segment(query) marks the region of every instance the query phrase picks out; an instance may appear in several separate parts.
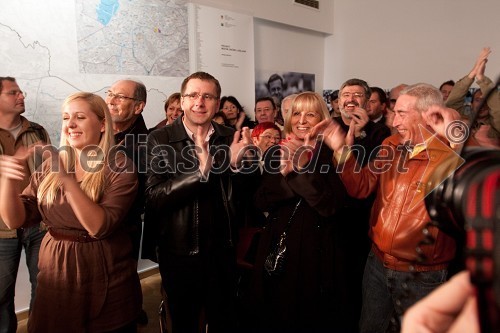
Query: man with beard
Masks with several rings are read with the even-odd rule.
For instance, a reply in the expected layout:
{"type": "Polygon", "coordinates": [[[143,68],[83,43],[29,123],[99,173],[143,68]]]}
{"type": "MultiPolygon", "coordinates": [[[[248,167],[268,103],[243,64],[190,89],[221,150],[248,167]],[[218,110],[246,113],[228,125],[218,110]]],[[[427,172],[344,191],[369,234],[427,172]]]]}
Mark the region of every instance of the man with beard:
{"type": "Polygon", "coordinates": [[[341,115],[340,119],[335,118],[346,132],[350,130],[354,132],[355,139],[354,144],[358,146],[357,155],[358,161],[361,165],[365,165],[370,160],[374,158],[382,141],[391,134],[389,129],[384,123],[376,123],[370,120],[369,116],[366,110],[368,101],[371,95],[371,90],[367,83],[363,80],[357,79],[349,79],[341,86],[339,94],[339,107],[341,115]]]}
{"type": "MultiPolygon", "coordinates": [[[[337,242],[342,253],[349,253],[346,270],[349,275],[346,281],[346,292],[349,296],[351,310],[346,312],[352,315],[349,321],[352,325],[352,331],[356,331],[361,311],[361,292],[363,272],[367,256],[370,250],[371,242],[368,236],[370,212],[374,199],[374,194],[363,199],[348,197],[345,205],[339,215],[339,221],[351,221],[355,223],[339,223],[337,235],[341,235],[337,242]]],[[[363,79],[350,79],[340,86],[338,103],[341,116],[332,118],[335,122],[339,123],[346,133],[350,131],[354,132],[354,143],[352,150],[360,165],[365,166],[369,161],[374,159],[383,140],[391,134],[389,129],[384,123],[371,121],[366,110],[371,93],[370,87],[363,79]]]]}

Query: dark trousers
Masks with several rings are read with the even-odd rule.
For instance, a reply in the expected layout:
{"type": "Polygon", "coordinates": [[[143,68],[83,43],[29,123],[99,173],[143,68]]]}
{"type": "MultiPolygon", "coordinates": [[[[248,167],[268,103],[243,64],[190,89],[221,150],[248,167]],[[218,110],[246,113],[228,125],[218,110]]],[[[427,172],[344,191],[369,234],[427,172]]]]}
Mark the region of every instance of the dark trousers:
{"type": "Polygon", "coordinates": [[[399,332],[400,318],[407,309],[419,300],[423,298],[430,293],[436,288],[446,281],[447,275],[447,270],[442,270],[416,273],[395,271],[385,267],[372,250],[369,254],[366,264],[363,280],[363,304],[360,322],[360,333],[384,333],[390,328],[399,332]]]}
{"type": "Polygon", "coordinates": [[[172,322],[172,333],[197,333],[204,330],[205,323],[209,325],[209,331],[213,333],[237,331],[235,306],[236,286],[234,269],[235,265],[235,259],[232,251],[223,252],[206,256],[186,256],[160,255],[159,264],[163,288],[165,289],[172,322]]]}
{"type": "MultiPolygon", "coordinates": [[[[18,230],[18,238],[4,239],[0,239],[0,333],[15,333],[17,326],[17,318],[15,312],[14,301],[16,281],[22,250],[24,247],[26,255],[26,264],[28,268],[31,286],[31,294],[30,309],[34,298],[37,281],[36,279],[38,272],[38,258],[41,242],[46,232],[40,230],[39,226],[18,230]]],[[[29,288],[29,286],[24,287],[29,288]]]]}

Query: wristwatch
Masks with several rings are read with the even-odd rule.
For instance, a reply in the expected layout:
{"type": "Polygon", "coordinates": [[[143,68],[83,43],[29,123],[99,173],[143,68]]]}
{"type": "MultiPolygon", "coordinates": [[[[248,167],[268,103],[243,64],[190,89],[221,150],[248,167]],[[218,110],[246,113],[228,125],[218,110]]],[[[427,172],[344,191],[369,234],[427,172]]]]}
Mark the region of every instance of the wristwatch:
{"type": "Polygon", "coordinates": [[[367,135],[366,133],[363,129],[358,136],[355,138],[364,139],[367,135]]]}

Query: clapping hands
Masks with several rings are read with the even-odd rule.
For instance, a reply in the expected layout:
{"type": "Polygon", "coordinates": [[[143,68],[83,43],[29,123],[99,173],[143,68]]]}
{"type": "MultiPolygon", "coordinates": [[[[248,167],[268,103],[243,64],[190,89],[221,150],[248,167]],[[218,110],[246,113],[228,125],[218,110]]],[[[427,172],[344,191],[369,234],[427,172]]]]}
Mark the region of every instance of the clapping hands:
{"type": "Polygon", "coordinates": [[[231,166],[234,168],[240,168],[242,160],[250,146],[252,145],[252,142],[249,127],[243,127],[240,131],[236,131],[234,134],[233,141],[230,147],[231,157],[231,166]]]}
{"type": "Polygon", "coordinates": [[[316,145],[316,137],[308,134],[304,138],[304,140],[301,140],[292,136],[282,141],[281,146],[281,167],[280,171],[284,177],[293,171],[300,171],[303,167],[307,165],[311,158],[316,145]]]}
{"type": "Polygon", "coordinates": [[[472,70],[471,71],[468,76],[472,79],[476,78],[478,80],[482,80],[484,77],[484,73],[486,64],[488,60],[488,56],[492,53],[490,47],[486,47],[481,50],[481,51],[477,59],[472,70]]]}
{"type": "Polygon", "coordinates": [[[331,119],[325,119],[313,127],[313,128],[309,134],[311,137],[320,139],[332,150],[336,152],[342,150],[344,146],[351,146],[354,142],[355,124],[351,125],[347,134],[344,131],[340,125],[336,122],[331,119]]]}

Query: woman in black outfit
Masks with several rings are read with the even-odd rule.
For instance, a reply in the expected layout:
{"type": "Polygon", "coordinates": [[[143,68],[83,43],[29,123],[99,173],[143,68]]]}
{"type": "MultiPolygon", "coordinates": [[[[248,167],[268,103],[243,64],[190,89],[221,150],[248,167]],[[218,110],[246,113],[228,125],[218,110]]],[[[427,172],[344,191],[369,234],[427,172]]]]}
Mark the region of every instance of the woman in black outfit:
{"type": "Polygon", "coordinates": [[[257,332],[345,332],[343,305],[346,299],[342,293],[344,282],[342,251],[336,247],[336,238],[342,235],[335,235],[336,212],[342,206],[346,193],[332,163],[332,151],[325,145],[308,135],[312,128],[321,121],[330,116],[325,102],[319,94],[312,92],[303,92],[296,97],[285,119],[285,138],[280,145],[272,147],[267,151],[261,185],[256,192],[255,201],[257,207],[268,214],[267,221],[258,249],[253,282],[253,297],[257,332]],[[295,208],[297,208],[289,226],[286,242],[287,250],[283,273],[277,276],[268,274],[264,267],[265,260],[270,250],[285,229],[295,208]],[[275,149],[283,150],[280,155],[275,149]]]}

